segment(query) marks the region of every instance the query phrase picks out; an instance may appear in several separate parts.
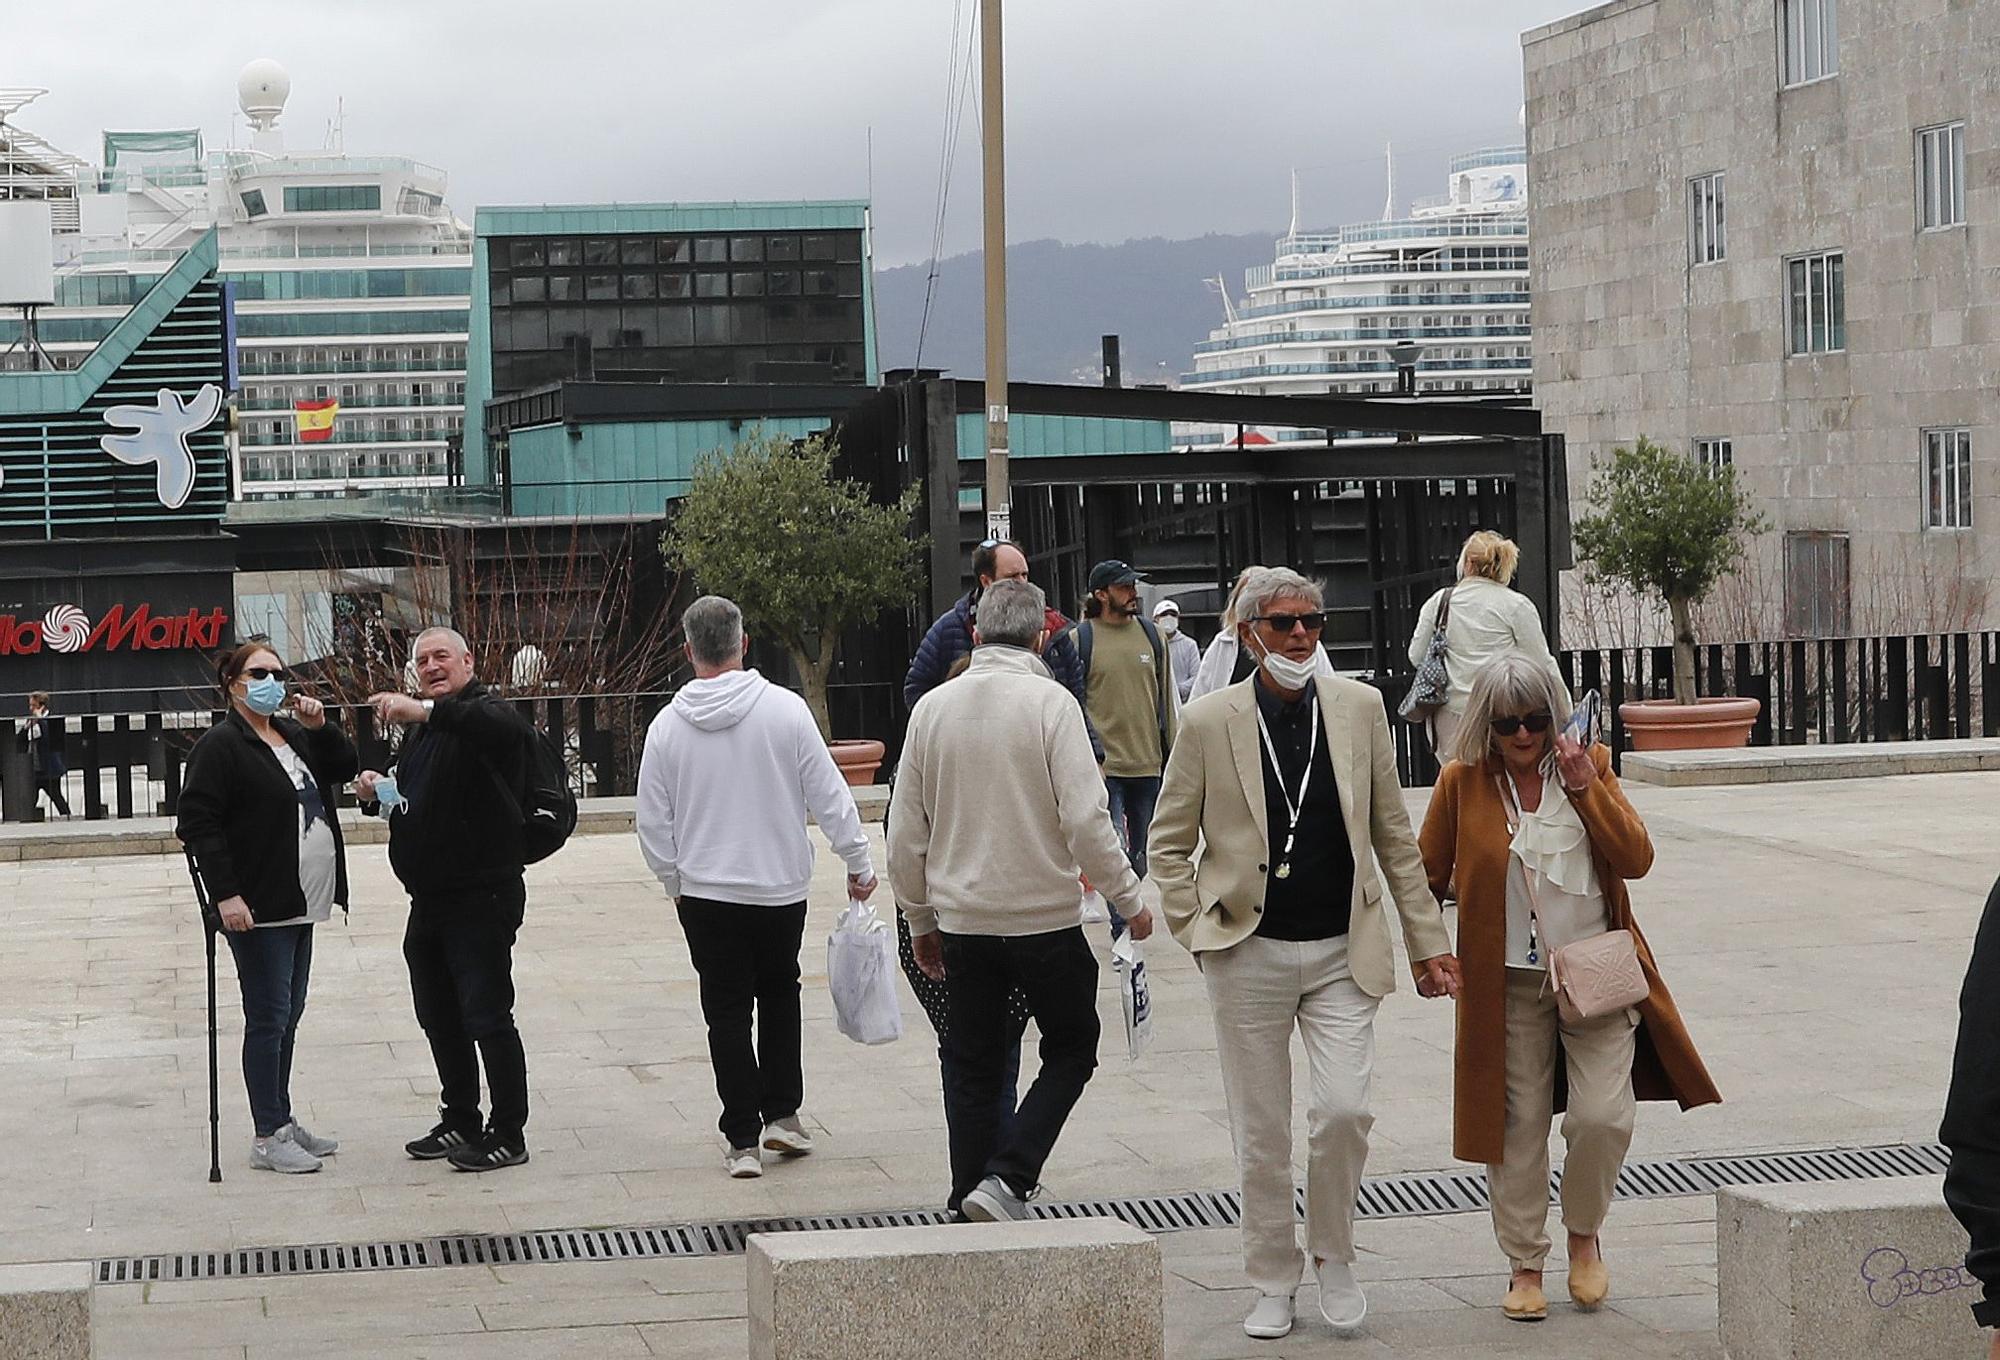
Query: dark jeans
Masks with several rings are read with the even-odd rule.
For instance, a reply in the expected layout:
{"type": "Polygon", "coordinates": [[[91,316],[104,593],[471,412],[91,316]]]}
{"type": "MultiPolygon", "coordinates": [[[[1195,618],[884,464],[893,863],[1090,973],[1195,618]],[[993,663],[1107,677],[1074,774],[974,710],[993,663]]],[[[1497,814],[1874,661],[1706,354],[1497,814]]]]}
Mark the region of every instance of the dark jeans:
{"type": "Polygon", "coordinates": [[[524,916],[525,885],[517,880],[503,887],[413,898],[403,948],[410,973],[415,1014],[431,1046],[440,1081],[443,1122],[469,1137],[480,1134],[481,1059],[491,1100],[490,1132],[518,1144],[530,1110],[525,1054],[513,1017],[515,994],[511,971],[511,951],[524,916]]]}
{"type": "MultiPolygon", "coordinates": [[[[1105,776],[1111,819],[1127,849],[1128,859],[1135,873],[1142,878],[1146,876],[1148,839],[1162,781],[1160,777],[1125,777],[1105,776]]],[[[1124,918],[1107,900],[1107,910],[1114,938],[1124,930],[1124,918]]]]}
{"type": "Polygon", "coordinates": [[[266,1138],[292,1121],[289,1087],[297,1030],[306,1004],[314,934],[311,924],[222,932],[235,959],[245,1019],[242,1065],[256,1135],[266,1138]]]}
{"type": "Polygon", "coordinates": [[[953,1059],[948,1071],[954,1205],[987,1175],[999,1175],[1016,1193],[1027,1194],[1039,1183],[1041,1169],[1095,1069],[1100,1029],[1095,1001],[1098,966],[1080,926],[1042,934],[1012,937],[943,934],[943,946],[950,997],[949,1043],[953,1059]],[[1006,997],[1014,986],[1021,988],[1040,1033],[1040,1072],[1022,1100],[1011,1129],[1001,1133],[997,1097],[1005,1078],[1007,1049],[1018,1035],[1007,1015],[1006,997]]]}
{"type": "Polygon", "coordinates": [[[717,1126],[733,1148],[757,1148],[765,1125],[797,1114],[803,1097],[800,962],[806,903],[772,907],[724,903],[684,895],[677,906],[696,971],[717,1090],[723,1109],[717,1126]]]}
{"type": "Polygon", "coordinates": [[[1958,1030],[1950,1084],[1939,1139],[1951,1150],[1942,1196],[1970,1237],[1965,1269],[1983,1285],[1981,1298],[1972,1304],[1974,1319],[1982,1327],[2000,1326],[2000,883],[1996,883],[1986,902],[1960,993],[1958,1030]]]}
{"type": "Polygon", "coordinates": [[[50,775],[37,777],[37,786],[39,791],[49,797],[56,811],[60,816],[67,817],[71,816],[71,809],[63,792],[61,775],[50,775]]]}

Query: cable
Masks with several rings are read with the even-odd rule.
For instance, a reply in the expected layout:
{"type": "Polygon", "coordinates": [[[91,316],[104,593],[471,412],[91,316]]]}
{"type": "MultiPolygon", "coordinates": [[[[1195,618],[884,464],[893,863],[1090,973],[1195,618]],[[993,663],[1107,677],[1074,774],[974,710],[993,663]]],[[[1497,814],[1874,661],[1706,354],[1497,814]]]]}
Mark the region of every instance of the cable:
{"type": "Polygon", "coordinates": [[[972,36],[977,30],[978,0],[973,0],[973,22],[969,27],[963,23],[965,0],[955,0],[951,46],[948,63],[945,114],[940,148],[939,179],[923,308],[913,367],[920,367],[933,307],[945,239],[950,188],[954,176],[956,153],[976,63],[972,49],[972,36]],[[962,74],[959,65],[961,35],[967,40],[962,74]]]}

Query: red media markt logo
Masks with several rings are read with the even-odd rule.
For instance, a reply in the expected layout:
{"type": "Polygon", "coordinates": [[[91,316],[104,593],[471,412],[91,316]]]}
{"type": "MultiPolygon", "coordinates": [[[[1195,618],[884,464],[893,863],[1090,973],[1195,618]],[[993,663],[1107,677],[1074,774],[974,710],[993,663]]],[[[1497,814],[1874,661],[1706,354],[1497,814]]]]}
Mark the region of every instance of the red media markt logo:
{"type": "Polygon", "coordinates": [[[183,613],[155,613],[150,603],[129,607],[121,603],[113,605],[95,625],[84,611],[71,603],[53,606],[39,620],[0,613],[0,656],[41,654],[44,650],[67,654],[101,651],[219,650],[228,615],[222,608],[192,608],[183,613]]]}

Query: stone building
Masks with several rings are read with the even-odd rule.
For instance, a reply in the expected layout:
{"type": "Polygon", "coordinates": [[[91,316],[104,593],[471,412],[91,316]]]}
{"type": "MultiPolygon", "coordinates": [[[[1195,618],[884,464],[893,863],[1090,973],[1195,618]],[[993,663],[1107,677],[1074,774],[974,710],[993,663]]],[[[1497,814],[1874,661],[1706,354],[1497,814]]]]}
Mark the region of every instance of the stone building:
{"type": "Polygon", "coordinates": [[[1754,551],[1740,623],[1770,637],[1958,628],[2000,618],[2000,467],[2000,232],[2000,4],[1990,0],[1616,0],[1524,35],[1536,393],[1548,427],[1568,439],[1574,498],[1588,495],[1590,459],[1643,435],[1711,462],[1729,462],[1774,523],[1754,551]]]}

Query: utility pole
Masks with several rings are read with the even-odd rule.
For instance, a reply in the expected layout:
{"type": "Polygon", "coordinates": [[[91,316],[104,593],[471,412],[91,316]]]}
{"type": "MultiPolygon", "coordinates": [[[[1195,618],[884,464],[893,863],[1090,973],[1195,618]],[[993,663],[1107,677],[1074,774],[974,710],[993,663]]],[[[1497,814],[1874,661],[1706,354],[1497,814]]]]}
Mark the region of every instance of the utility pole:
{"type": "Polygon", "coordinates": [[[1009,474],[1006,260],[1002,0],[981,0],[981,88],[985,299],[985,409],[987,436],[985,500],[987,535],[994,540],[1012,537],[1009,474]]]}

